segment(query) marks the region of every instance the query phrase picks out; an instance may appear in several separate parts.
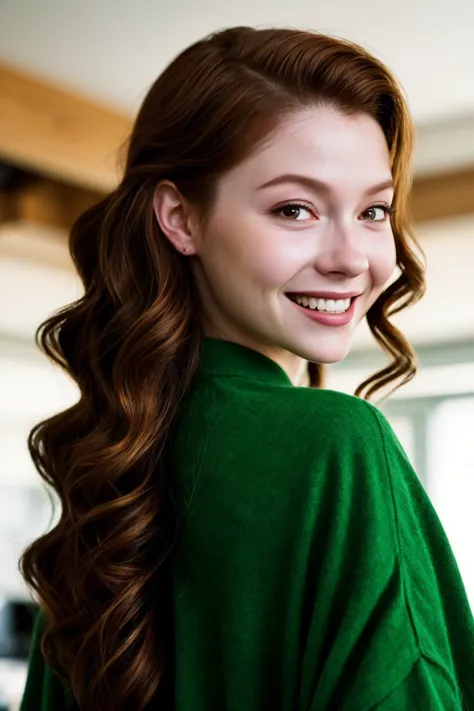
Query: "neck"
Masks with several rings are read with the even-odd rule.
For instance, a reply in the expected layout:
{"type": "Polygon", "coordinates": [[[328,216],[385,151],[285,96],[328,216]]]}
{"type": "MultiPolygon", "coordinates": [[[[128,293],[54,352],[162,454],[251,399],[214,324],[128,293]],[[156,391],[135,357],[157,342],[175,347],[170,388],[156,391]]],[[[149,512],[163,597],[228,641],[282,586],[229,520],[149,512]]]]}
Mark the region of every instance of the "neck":
{"type": "Polygon", "coordinates": [[[293,381],[295,386],[302,387],[310,387],[310,377],[308,367],[308,361],[303,360],[297,373],[293,381]]]}

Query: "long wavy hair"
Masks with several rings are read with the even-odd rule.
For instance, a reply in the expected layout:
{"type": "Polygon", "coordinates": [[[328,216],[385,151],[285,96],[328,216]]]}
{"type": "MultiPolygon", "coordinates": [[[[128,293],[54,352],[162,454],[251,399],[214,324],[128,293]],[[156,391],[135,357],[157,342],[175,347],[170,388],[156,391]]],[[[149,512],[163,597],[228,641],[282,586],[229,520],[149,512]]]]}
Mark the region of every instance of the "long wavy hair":
{"type": "MultiPolygon", "coordinates": [[[[368,398],[381,387],[406,383],[416,371],[413,350],[388,317],[415,302],[424,291],[424,272],[419,249],[411,233],[408,206],[414,131],[401,88],[387,67],[355,43],[317,33],[240,27],[218,32],[196,43],[178,55],[152,85],[140,109],[128,143],[123,177],[118,187],[78,218],[69,237],[71,254],[84,286],[84,296],[46,320],[38,329],[37,340],[45,353],[74,379],[81,393],[75,405],[37,425],[28,437],[31,456],[42,478],[56,491],[62,507],[59,523],[25,550],[20,562],[21,573],[37,598],[45,617],[41,648],[47,661],[66,681],[83,711],[142,711],[158,698],[170,657],[164,611],[168,603],[166,566],[177,532],[171,471],[165,445],[178,409],[198,370],[202,345],[201,308],[189,263],[161,232],[153,212],[153,193],[160,179],[171,180],[187,200],[206,215],[212,207],[215,187],[220,175],[240,161],[277,126],[282,117],[307,106],[331,105],[346,113],[372,116],[383,130],[389,148],[395,189],[393,225],[399,274],[371,308],[366,316],[374,337],[391,358],[388,366],[362,383],[355,394],[368,398]]],[[[321,366],[310,363],[312,387],[321,386],[321,366]]]]}

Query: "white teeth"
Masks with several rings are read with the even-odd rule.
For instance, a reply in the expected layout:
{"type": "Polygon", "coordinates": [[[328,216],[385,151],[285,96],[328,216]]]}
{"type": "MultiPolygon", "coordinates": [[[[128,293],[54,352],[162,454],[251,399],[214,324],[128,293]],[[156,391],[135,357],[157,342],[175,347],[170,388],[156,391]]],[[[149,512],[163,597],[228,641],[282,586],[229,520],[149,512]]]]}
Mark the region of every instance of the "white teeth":
{"type": "Polygon", "coordinates": [[[323,311],[330,313],[342,313],[350,308],[351,298],[334,300],[335,299],[326,299],[302,296],[296,296],[294,300],[299,304],[314,310],[323,311]]]}

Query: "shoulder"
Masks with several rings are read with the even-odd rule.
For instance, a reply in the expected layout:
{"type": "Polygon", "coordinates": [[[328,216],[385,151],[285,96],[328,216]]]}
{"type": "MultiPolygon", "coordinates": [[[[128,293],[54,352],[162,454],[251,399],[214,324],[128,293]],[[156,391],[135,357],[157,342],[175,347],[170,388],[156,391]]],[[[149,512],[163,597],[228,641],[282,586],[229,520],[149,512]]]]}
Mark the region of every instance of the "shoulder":
{"type": "Polygon", "coordinates": [[[325,431],[327,441],[334,440],[339,446],[353,443],[359,447],[363,444],[382,447],[390,428],[384,417],[377,408],[361,398],[331,390],[293,387],[295,388],[276,388],[266,394],[261,401],[266,403],[265,408],[272,422],[283,420],[288,427],[297,429],[300,437],[305,436],[310,437],[325,431]]]}
{"type": "Polygon", "coordinates": [[[207,440],[210,432],[214,441],[239,449],[243,440],[247,452],[256,449],[260,452],[278,454],[282,463],[292,457],[307,461],[329,459],[338,462],[343,454],[346,459],[356,457],[359,462],[365,457],[367,467],[375,460],[378,467],[387,467],[386,446],[394,437],[389,425],[377,408],[361,398],[331,390],[308,388],[266,383],[244,378],[220,378],[200,381],[187,401],[180,423],[188,438],[190,432],[201,441],[207,440]]]}
{"type": "MultiPolygon", "coordinates": [[[[340,454],[357,451],[359,458],[365,451],[382,459],[387,441],[391,439],[391,429],[384,417],[376,407],[358,397],[331,390],[284,386],[242,382],[237,384],[231,398],[222,399],[223,408],[217,408],[219,421],[222,427],[233,425],[235,432],[246,433],[248,441],[254,438],[252,433],[257,434],[260,444],[276,442],[280,451],[284,447],[295,454],[321,458],[322,452],[336,451],[340,454]]],[[[213,397],[213,405],[219,399],[218,395],[213,397]]],[[[225,397],[230,394],[226,388],[225,397]]]]}
{"type": "Polygon", "coordinates": [[[294,401],[293,405],[304,409],[314,418],[334,419],[334,421],[357,422],[369,427],[378,427],[377,420],[377,409],[366,401],[352,395],[332,390],[296,387],[289,390],[294,401]]]}

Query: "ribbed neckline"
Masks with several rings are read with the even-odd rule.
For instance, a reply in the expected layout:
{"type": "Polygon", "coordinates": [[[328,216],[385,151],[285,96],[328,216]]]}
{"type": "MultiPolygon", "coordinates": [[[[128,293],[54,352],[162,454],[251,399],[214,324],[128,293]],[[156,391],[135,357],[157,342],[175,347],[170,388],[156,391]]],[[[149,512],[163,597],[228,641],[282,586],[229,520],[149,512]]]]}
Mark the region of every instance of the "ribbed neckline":
{"type": "Polygon", "coordinates": [[[214,338],[206,337],[203,342],[202,357],[200,372],[204,375],[211,375],[215,377],[235,376],[293,387],[293,384],[284,370],[273,360],[257,351],[237,343],[214,338]]]}

